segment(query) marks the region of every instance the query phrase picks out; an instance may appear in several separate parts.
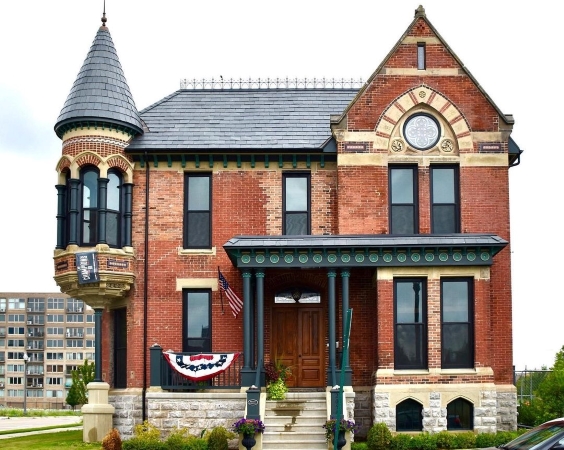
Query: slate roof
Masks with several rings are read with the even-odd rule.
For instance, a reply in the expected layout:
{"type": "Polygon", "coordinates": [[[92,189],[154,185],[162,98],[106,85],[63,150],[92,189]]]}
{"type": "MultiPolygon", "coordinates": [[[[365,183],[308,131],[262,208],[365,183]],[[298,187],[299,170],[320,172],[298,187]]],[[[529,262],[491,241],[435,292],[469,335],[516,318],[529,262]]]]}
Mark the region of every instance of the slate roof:
{"type": "Polygon", "coordinates": [[[143,135],[136,137],[127,148],[126,152],[137,152],[147,150],[178,150],[215,149],[240,151],[246,149],[254,150],[319,149],[331,138],[330,119],[331,114],[340,114],[354,97],[358,89],[313,88],[303,89],[276,88],[272,89],[182,89],[141,111],[140,115],[148,128],[143,135]]]}
{"type": "Polygon", "coordinates": [[[110,125],[134,134],[143,133],[142,123],[126,80],[113,43],[111,36],[107,27],[101,26],[98,31],[91,47],[74,83],[55,125],[55,131],[60,138],[68,128],[89,124],[110,125]]]}

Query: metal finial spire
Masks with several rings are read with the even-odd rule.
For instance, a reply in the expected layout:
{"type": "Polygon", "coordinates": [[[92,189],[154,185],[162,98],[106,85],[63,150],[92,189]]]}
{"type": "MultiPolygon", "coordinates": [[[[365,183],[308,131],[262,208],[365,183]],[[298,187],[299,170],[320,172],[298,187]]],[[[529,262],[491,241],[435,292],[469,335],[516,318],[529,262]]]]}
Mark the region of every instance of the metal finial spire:
{"type": "Polygon", "coordinates": [[[103,15],[101,19],[102,22],[102,26],[106,27],[107,17],[106,19],[105,4],[105,0],[104,0],[103,5],[103,15]]]}

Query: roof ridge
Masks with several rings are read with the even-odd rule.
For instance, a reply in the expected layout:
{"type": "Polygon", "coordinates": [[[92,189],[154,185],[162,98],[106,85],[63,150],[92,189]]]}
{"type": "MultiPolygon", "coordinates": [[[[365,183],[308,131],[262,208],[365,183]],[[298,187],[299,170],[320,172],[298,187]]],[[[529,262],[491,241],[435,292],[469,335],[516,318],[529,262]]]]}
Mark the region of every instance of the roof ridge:
{"type": "Polygon", "coordinates": [[[140,111],[139,112],[140,115],[150,110],[163,103],[177,95],[181,93],[181,90],[176,91],[146,107],[140,111]]]}
{"type": "Polygon", "coordinates": [[[364,82],[362,78],[341,78],[315,77],[311,78],[305,77],[301,78],[297,77],[280,77],[236,78],[224,79],[221,75],[219,79],[212,78],[192,79],[185,78],[180,80],[180,90],[220,90],[273,89],[359,89],[363,86],[364,82]]]}

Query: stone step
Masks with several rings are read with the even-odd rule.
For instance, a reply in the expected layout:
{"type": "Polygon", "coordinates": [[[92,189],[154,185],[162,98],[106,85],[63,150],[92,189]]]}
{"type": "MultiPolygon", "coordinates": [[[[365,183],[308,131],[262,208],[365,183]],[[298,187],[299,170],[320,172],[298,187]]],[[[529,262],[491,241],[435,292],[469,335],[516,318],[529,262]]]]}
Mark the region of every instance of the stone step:
{"type": "Polygon", "coordinates": [[[324,435],[319,437],[305,434],[297,434],[292,437],[286,437],[283,439],[267,439],[267,435],[263,436],[263,450],[327,450],[328,445],[325,439],[324,435]]]}
{"type": "Polygon", "coordinates": [[[327,401],[325,392],[289,392],[283,401],[267,400],[265,407],[265,420],[266,430],[263,436],[263,450],[326,450],[328,445],[325,439],[325,432],[323,428],[327,415],[327,401]]]}

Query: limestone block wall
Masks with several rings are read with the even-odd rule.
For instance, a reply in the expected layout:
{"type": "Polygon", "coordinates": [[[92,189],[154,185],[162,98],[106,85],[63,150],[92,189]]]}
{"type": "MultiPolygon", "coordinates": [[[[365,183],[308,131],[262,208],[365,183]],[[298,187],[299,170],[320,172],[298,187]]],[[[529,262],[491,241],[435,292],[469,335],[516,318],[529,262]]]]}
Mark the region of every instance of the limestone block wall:
{"type": "Polygon", "coordinates": [[[355,387],[354,390],[355,395],[354,402],[354,415],[355,423],[360,427],[355,435],[356,438],[366,438],[369,430],[372,425],[372,387],[355,387]]]}
{"type": "Polygon", "coordinates": [[[115,409],[113,417],[113,427],[117,429],[124,440],[129,439],[133,436],[133,432],[134,426],[143,422],[142,417],[142,389],[130,388],[128,389],[114,389],[109,391],[109,402],[115,409]]]}
{"type": "Polygon", "coordinates": [[[516,389],[514,385],[497,386],[497,429],[500,431],[511,431],[517,429],[518,419],[518,415],[517,410],[518,402],[516,389]]]}
{"type": "MultiPolygon", "coordinates": [[[[410,398],[422,403],[423,431],[434,433],[447,430],[447,404],[460,396],[473,404],[474,412],[474,431],[479,433],[486,432],[495,432],[499,430],[515,430],[517,425],[517,400],[514,386],[499,386],[488,384],[442,385],[378,385],[374,387],[372,399],[372,410],[375,423],[380,422],[385,423],[391,431],[396,431],[396,420],[395,409],[397,404],[406,399],[410,398]]],[[[358,418],[358,412],[354,413],[358,418]]]]}
{"type": "MultiPolygon", "coordinates": [[[[217,426],[223,426],[229,430],[232,424],[245,415],[246,393],[200,393],[196,392],[186,393],[171,393],[158,390],[154,391],[150,389],[146,394],[146,417],[149,422],[161,430],[164,438],[175,428],[187,428],[190,434],[198,435],[205,429],[210,430],[217,426]]],[[[134,426],[142,423],[142,389],[133,389],[116,389],[110,392],[109,403],[115,407],[115,412],[113,418],[113,427],[118,429],[123,440],[132,439],[134,426]]]]}
{"type": "Polygon", "coordinates": [[[210,430],[217,426],[222,426],[229,430],[231,426],[235,421],[244,416],[246,403],[246,393],[200,393],[196,392],[186,393],[150,392],[146,395],[148,407],[148,419],[150,423],[160,429],[165,437],[175,428],[187,428],[190,434],[199,435],[204,430],[210,430]]]}

